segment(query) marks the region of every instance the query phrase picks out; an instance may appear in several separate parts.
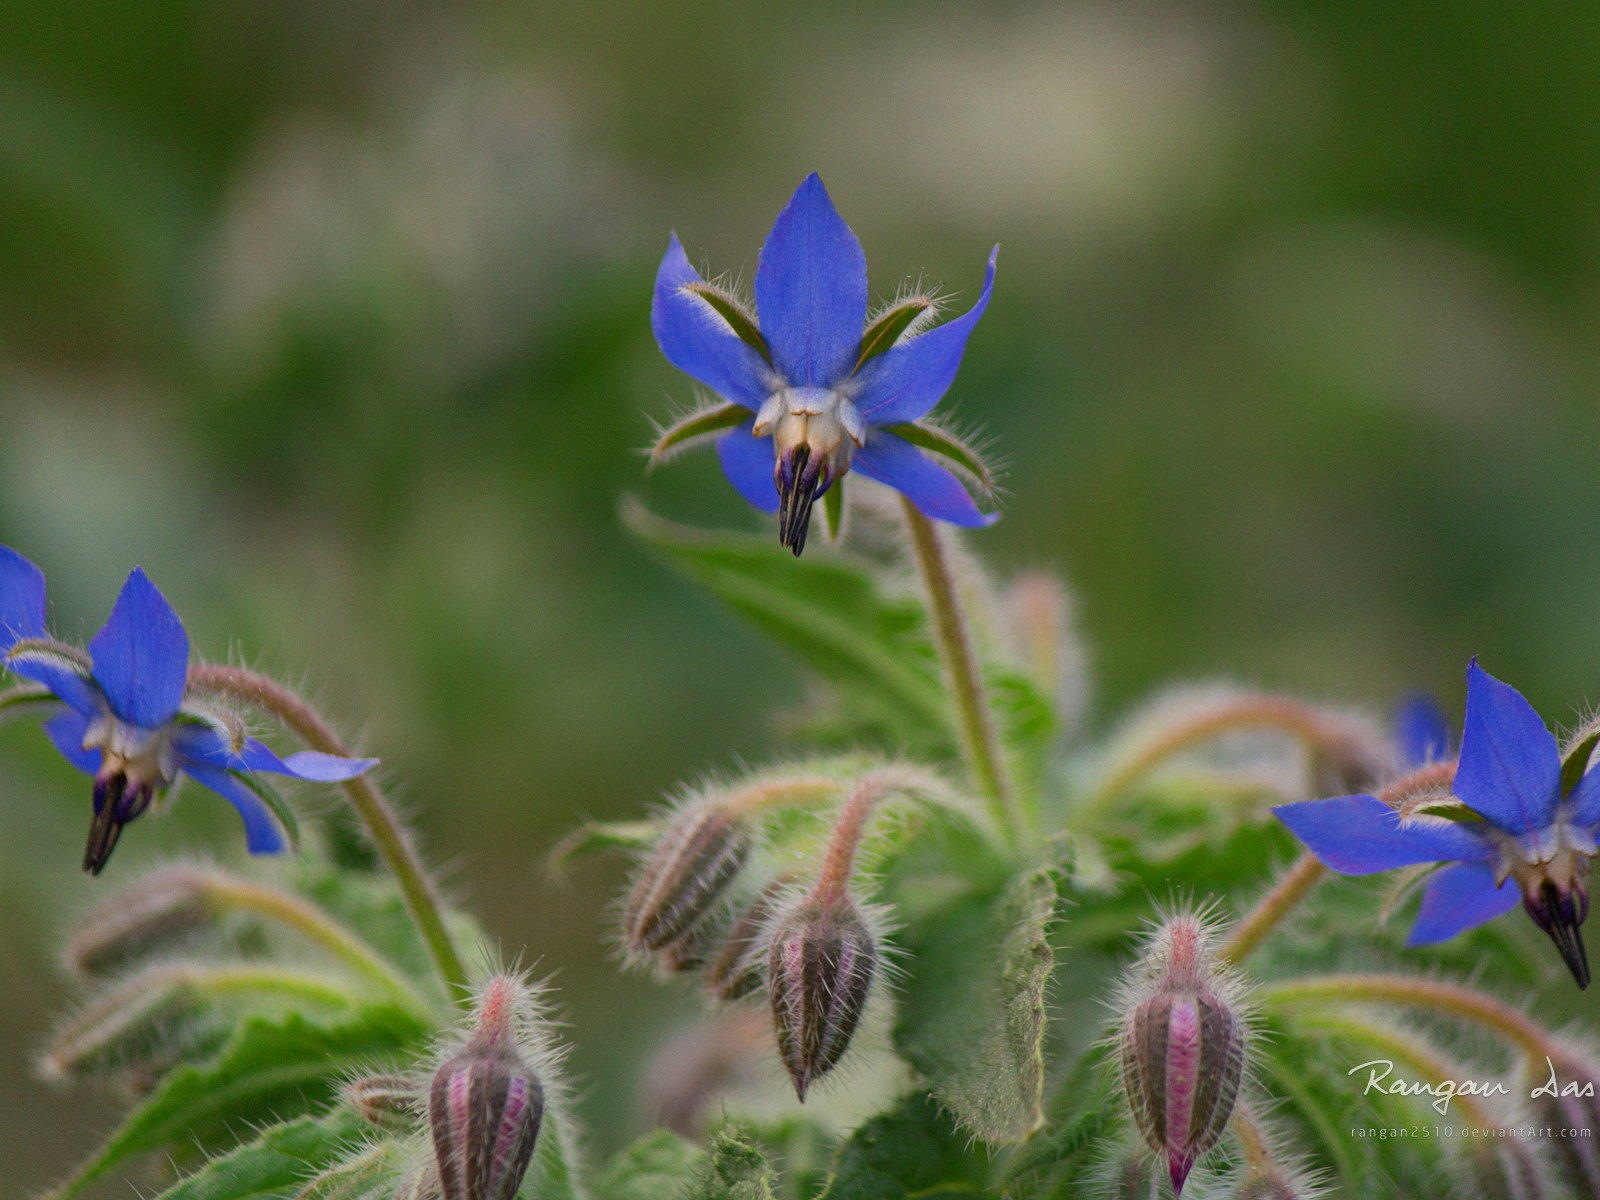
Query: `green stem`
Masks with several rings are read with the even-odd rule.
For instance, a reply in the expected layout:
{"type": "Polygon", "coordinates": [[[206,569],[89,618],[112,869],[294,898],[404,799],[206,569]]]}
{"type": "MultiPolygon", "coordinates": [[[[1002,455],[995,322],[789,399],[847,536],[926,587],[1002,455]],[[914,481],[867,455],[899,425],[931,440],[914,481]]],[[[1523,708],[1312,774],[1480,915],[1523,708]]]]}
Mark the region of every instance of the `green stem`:
{"type": "Polygon", "coordinates": [[[1258,995],[1265,1006],[1294,1006],[1322,1003],[1378,1003],[1414,1007],[1448,1015],[1487,1028],[1506,1039],[1531,1060],[1542,1065],[1545,1058],[1561,1055],[1553,1034],[1527,1016],[1494,997],[1470,987],[1437,980],[1377,973],[1356,974],[1304,977],[1265,987],[1258,995]]]}
{"type": "Polygon", "coordinates": [[[939,530],[908,500],[902,500],[912,550],[927,593],[934,634],[952,694],[962,752],[974,782],[988,801],[991,814],[1001,833],[1015,844],[1023,832],[1013,787],[960,600],[957,585],[939,530]]]}
{"type": "MultiPolygon", "coordinates": [[[[466,1002],[470,985],[467,972],[444,919],[437,893],[397,813],[370,777],[365,775],[343,782],[342,787],[375,846],[396,879],[414,921],[434,961],[440,977],[457,1002],[466,1002]]],[[[232,696],[269,711],[315,751],[348,757],[351,753],[323,716],[305,700],[268,676],[242,668],[218,665],[200,665],[190,670],[190,685],[232,696]]]]}
{"type": "Polygon", "coordinates": [[[253,913],[276,922],[324,949],[351,969],[420,1014],[428,1014],[430,1005],[367,945],[314,906],[287,892],[220,872],[207,872],[201,884],[201,889],[217,903],[253,913]]]}

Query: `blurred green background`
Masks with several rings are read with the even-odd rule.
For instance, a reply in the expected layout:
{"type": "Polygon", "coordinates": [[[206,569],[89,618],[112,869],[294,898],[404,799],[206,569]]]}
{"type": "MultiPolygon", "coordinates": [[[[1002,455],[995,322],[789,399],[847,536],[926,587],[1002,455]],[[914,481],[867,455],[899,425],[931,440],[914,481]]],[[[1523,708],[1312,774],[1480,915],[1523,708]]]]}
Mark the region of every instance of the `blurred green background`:
{"type": "MultiPolygon", "coordinates": [[[[1004,243],[997,297],[970,348],[952,406],[1009,460],[1006,518],[980,544],[1000,567],[1062,567],[1076,586],[1096,669],[1099,721],[1165,677],[1221,674],[1379,705],[1420,684],[1459,704],[1461,666],[1474,651],[1559,720],[1600,694],[1600,408],[1595,404],[1600,287],[1600,7],[1533,2],[1028,3],[400,2],[2,0],[0,33],[0,537],[46,567],[60,633],[92,633],[129,566],[144,563],[185,615],[198,647],[306,678],[401,781],[431,850],[507,950],[558,976],[588,1123],[610,1145],[634,1128],[633,1083],[677,1001],[603,958],[615,863],[551,884],[540,856],[579,817],[633,815],[680,777],[780,749],[766,715],[802,694],[796,673],[628,540],[614,514],[628,491],[675,516],[755,527],[706,456],[643,478],[649,420],[692,398],[648,334],[648,291],[669,227],[698,261],[750,277],[765,227],[803,174],[817,168],[868,248],[880,297],[917,277],[972,296],[990,243],[1004,243]]],[[[110,1107],[89,1093],[41,1088],[29,1067],[66,992],[51,963],[61,922],[101,888],[76,872],[89,797],[30,729],[0,735],[0,1162],[14,1194],[51,1180],[103,1133],[110,1107]]],[[[174,845],[231,853],[231,816],[192,796],[173,819],[136,827],[111,871],[124,877],[174,845]]]]}

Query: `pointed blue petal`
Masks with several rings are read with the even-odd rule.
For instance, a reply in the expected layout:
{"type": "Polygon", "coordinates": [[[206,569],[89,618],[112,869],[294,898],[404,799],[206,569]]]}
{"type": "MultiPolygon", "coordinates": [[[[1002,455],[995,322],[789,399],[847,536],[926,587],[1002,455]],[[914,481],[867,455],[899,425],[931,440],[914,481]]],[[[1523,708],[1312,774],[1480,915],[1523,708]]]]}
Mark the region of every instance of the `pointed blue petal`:
{"type": "Polygon", "coordinates": [[[1574,824],[1590,828],[1600,825],[1600,767],[1588,771],[1575,786],[1568,800],[1572,807],[1574,824]]]}
{"type": "Polygon", "coordinates": [[[1452,791],[1468,807],[1515,836],[1549,825],[1559,798],[1560,757],[1555,737],[1520,693],[1486,673],[1474,659],[1468,667],[1466,710],[1460,759],[1452,791]]]}
{"type": "Polygon", "coordinates": [[[875,429],[851,461],[852,469],[889,486],[907,497],[926,516],[964,527],[985,527],[998,519],[998,514],[984,514],[955,475],[899,436],[875,429]]]}
{"type": "Polygon", "coordinates": [[[207,766],[191,765],[184,769],[194,780],[229,801],[239,813],[245,828],[247,849],[252,854],[275,854],[284,852],[288,847],[288,838],[267,804],[225,770],[207,766]]]}
{"type": "Polygon", "coordinates": [[[1448,758],[1451,742],[1451,729],[1443,710],[1431,695],[1420,691],[1410,694],[1397,708],[1393,720],[1394,734],[1402,765],[1408,768],[1415,768],[1448,758]]]}
{"type": "Polygon", "coordinates": [[[77,769],[93,776],[100,768],[102,756],[98,749],[86,750],[83,746],[83,741],[88,729],[89,719],[79,712],[70,710],[56,714],[43,724],[44,731],[61,754],[77,769]]]}
{"type": "Polygon", "coordinates": [[[1427,885],[1417,920],[1407,940],[1407,946],[1420,946],[1444,941],[1503,914],[1516,906],[1520,900],[1519,888],[1509,883],[1497,887],[1494,873],[1488,866],[1477,863],[1460,863],[1440,870],[1427,885]]]}
{"type": "Polygon", "coordinates": [[[44,576],[38,567],[9,547],[0,546],[0,654],[7,650],[19,639],[44,637],[46,616],[46,588],[44,576]]]}
{"type": "Polygon", "coordinates": [[[866,320],[868,293],[865,256],[856,237],[837,212],[820,178],[813,173],[801,184],[778,217],[761,251],[755,283],[759,322],[778,370],[791,385],[829,387],[843,379],[853,367],[866,320]]]}
{"type": "Polygon", "coordinates": [[[1487,842],[1462,823],[1425,815],[1403,822],[1393,809],[1374,796],[1356,795],[1331,799],[1299,802],[1273,808],[1274,813],[1326,867],[1346,875],[1364,875],[1422,863],[1459,860],[1483,860],[1492,852],[1487,842]]]}
{"type": "Polygon", "coordinates": [[[377,764],[378,759],[345,757],[313,751],[302,751],[282,757],[264,743],[252,737],[237,753],[223,742],[213,730],[201,727],[182,730],[172,741],[180,760],[180,768],[187,771],[196,766],[235,771],[259,771],[281,774],[312,782],[341,782],[360,776],[377,764]]]}
{"type": "Polygon", "coordinates": [[[188,665],[189,642],[180,619],[142,569],[135,569],[128,577],[105,626],[89,644],[95,676],[113,713],[124,721],[148,730],[162,725],[176,714],[184,695],[188,665]]]}
{"type": "Polygon", "coordinates": [[[34,653],[30,651],[17,654],[5,661],[5,667],[16,675],[46,687],[71,708],[87,717],[99,715],[106,708],[106,702],[97,683],[65,656],[44,652],[34,653]]]}
{"type": "Polygon", "coordinates": [[[729,400],[756,410],[772,389],[769,385],[771,371],[759,353],[739,336],[705,299],[684,290],[684,285],[703,281],[690,263],[676,235],[672,235],[657,274],[651,312],[652,328],[660,349],[672,364],[729,400]]]}
{"type": "Polygon", "coordinates": [[[964,315],[900,343],[868,362],[858,377],[860,389],[855,401],[859,410],[870,426],[911,422],[925,416],[948,391],[958,371],[969,336],[986,309],[992,293],[999,247],[995,247],[989,259],[984,284],[978,299],[964,315]]]}
{"type": "Polygon", "coordinates": [[[753,419],[722,436],[717,443],[718,456],[725,474],[733,485],[750,504],[767,514],[777,512],[779,499],[774,481],[775,449],[771,438],[758,439],[752,434],[753,419]]]}

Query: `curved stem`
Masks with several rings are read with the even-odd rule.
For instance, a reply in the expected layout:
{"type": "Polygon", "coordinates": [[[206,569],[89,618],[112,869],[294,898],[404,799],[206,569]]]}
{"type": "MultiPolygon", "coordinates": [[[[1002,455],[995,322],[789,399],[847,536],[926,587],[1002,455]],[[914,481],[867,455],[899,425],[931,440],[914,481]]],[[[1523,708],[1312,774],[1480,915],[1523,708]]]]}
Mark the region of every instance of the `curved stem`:
{"type": "MultiPolygon", "coordinates": [[[[444,984],[457,1001],[464,1001],[470,986],[467,972],[445,922],[435,889],[398,815],[374,782],[362,775],[341,785],[378,851],[395,878],[444,984]]],[[[346,757],[351,753],[326,719],[304,699],[266,675],[242,668],[219,665],[199,665],[190,670],[190,685],[232,696],[269,711],[314,750],[346,757]]]]}
{"type": "Polygon", "coordinates": [[[840,808],[822,858],[817,880],[812,890],[812,897],[821,902],[836,902],[845,896],[853,870],[856,854],[868,820],[877,804],[889,793],[901,785],[901,777],[893,771],[880,771],[864,776],[840,808]]]}
{"type": "Polygon", "coordinates": [[[1224,961],[1237,965],[1251,954],[1265,938],[1316,885],[1327,873],[1327,869],[1310,853],[1306,851],[1234,929],[1218,950],[1224,961]]]}
{"type": "Polygon", "coordinates": [[[1015,844],[1023,832],[1014,789],[958,593],[958,587],[939,530],[910,500],[901,498],[912,550],[926,590],[934,636],[951,690],[962,753],[973,781],[989,802],[992,817],[1004,836],[1015,844]]]}
{"type": "Polygon", "coordinates": [[[1386,1003],[1421,1008],[1471,1022],[1500,1035],[1540,1065],[1546,1057],[1559,1057],[1560,1050],[1552,1033],[1516,1009],[1486,993],[1461,985],[1435,980],[1377,973],[1306,977],[1264,987],[1258,995],[1264,1005],[1296,1005],[1322,1003],[1386,1003]]]}
{"type": "Polygon", "coordinates": [[[287,892],[238,877],[219,872],[206,874],[201,886],[216,902],[253,913],[274,921],[319,946],[350,968],[420,1013],[427,1013],[430,1006],[370,947],[314,906],[287,892]]]}

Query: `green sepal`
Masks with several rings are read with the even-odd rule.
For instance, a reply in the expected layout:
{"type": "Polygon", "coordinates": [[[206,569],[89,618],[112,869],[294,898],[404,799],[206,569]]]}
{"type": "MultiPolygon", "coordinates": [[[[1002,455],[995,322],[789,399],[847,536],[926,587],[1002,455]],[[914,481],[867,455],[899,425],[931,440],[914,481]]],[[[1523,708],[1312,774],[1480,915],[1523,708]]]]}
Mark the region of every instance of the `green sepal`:
{"type": "Polygon", "coordinates": [[[55,708],[59,708],[62,702],[47,689],[30,685],[14,687],[0,691],[0,722],[48,712],[55,708]]]}
{"type": "Polygon", "coordinates": [[[278,789],[261,777],[260,773],[249,771],[229,772],[236,781],[246,788],[266,805],[283,830],[291,852],[298,850],[300,836],[298,820],[293,808],[278,789]]]}
{"type": "Polygon", "coordinates": [[[738,404],[727,403],[693,411],[661,430],[650,456],[652,464],[664,461],[676,450],[684,448],[698,440],[712,436],[737,426],[750,419],[752,415],[749,410],[738,404]]]}
{"type": "Polygon", "coordinates": [[[946,429],[929,422],[920,421],[884,426],[885,431],[897,435],[918,448],[943,459],[955,467],[988,497],[993,495],[997,489],[997,482],[992,471],[977,448],[969,442],[946,429]]]}
{"type": "Polygon", "coordinates": [[[872,322],[863,334],[854,371],[859,371],[868,361],[892,348],[902,336],[922,319],[933,313],[936,306],[929,297],[913,297],[893,305],[872,322]]]}
{"type": "Polygon", "coordinates": [[[697,296],[712,308],[731,328],[739,338],[758,352],[770,365],[771,359],[770,350],[755,320],[735,297],[712,284],[704,282],[693,282],[683,285],[682,290],[697,296]]]}
{"type": "Polygon", "coordinates": [[[822,496],[822,509],[825,534],[830,542],[838,541],[843,534],[845,510],[844,496],[845,478],[841,476],[822,496]]]}
{"type": "Polygon", "coordinates": [[[651,821],[586,822],[562,839],[548,854],[547,863],[552,871],[560,873],[575,859],[584,858],[612,849],[635,850],[649,846],[660,833],[660,825],[651,821]]]}
{"type": "Polygon", "coordinates": [[[92,663],[87,653],[80,648],[48,638],[21,639],[14,643],[4,656],[3,663],[9,667],[19,662],[39,662],[68,671],[98,691],[99,687],[92,674],[92,663]]]}
{"type": "Polygon", "coordinates": [[[1560,780],[1560,789],[1563,796],[1570,795],[1587,772],[1594,750],[1600,742],[1600,716],[1591,720],[1577,731],[1564,752],[1560,780]]]}

